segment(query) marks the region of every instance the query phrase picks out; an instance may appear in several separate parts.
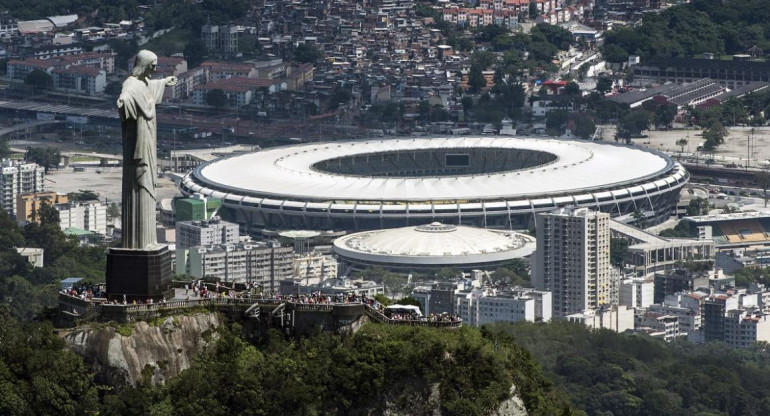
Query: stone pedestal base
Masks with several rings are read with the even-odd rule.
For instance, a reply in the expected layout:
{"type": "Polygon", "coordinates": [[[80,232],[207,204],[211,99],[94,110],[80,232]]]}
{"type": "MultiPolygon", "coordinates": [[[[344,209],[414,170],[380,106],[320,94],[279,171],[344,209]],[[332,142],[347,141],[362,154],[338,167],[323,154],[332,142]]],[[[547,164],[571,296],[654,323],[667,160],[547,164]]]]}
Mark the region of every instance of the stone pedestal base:
{"type": "Polygon", "coordinates": [[[171,253],[165,245],[155,250],[140,250],[116,248],[109,248],[107,256],[106,285],[108,298],[122,301],[124,294],[128,302],[136,301],[143,302],[149,298],[158,301],[164,298],[168,300],[174,297],[174,291],[172,285],[171,253]]]}

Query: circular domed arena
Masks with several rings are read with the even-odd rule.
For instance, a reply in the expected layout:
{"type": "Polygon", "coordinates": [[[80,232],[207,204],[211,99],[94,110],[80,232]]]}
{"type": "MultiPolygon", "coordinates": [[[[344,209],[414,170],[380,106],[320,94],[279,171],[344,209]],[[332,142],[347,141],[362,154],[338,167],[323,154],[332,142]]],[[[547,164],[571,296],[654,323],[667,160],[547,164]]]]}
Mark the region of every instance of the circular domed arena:
{"type": "Polygon", "coordinates": [[[546,138],[480,137],[411,138],[318,143],[275,148],[219,159],[198,167],[181,181],[180,190],[186,195],[197,193],[223,200],[224,216],[251,231],[268,229],[345,230],[349,231],[383,229],[438,222],[504,229],[524,229],[532,226],[535,214],[566,206],[587,207],[619,216],[639,211],[645,213],[650,224],[661,222],[673,214],[680,190],[690,177],[683,167],[661,152],[613,143],[546,138]]]}
{"type": "Polygon", "coordinates": [[[435,270],[445,267],[459,267],[465,270],[478,269],[492,269],[509,260],[531,255],[536,245],[533,237],[510,231],[493,230],[435,222],[425,225],[359,232],[341,237],[334,241],[333,250],[340,260],[359,268],[376,266],[395,271],[418,271],[435,270]]]}

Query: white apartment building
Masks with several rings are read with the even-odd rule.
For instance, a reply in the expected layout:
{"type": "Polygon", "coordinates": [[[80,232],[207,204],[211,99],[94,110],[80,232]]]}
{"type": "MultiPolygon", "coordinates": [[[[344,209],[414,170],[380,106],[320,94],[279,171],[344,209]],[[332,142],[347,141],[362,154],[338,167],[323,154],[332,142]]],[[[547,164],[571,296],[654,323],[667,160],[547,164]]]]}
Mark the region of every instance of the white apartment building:
{"type": "Polygon", "coordinates": [[[485,324],[498,322],[541,321],[550,321],[551,315],[551,293],[525,288],[515,288],[512,293],[499,294],[493,289],[486,288],[460,292],[455,297],[455,314],[461,317],[466,324],[473,326],[480,326],[485,324]]]}
{"type": "Polygon", "coordinates": [[[550,213],[536,215],[537,245],[532,272],[532,282],[537,290],[552,291],[553,309],[553,317],[560,318],[576,313],[610,304],[612,299],[612,268],[610,262],[610,216],[606,213],[592,211],[586,208],[563,208],[550,213]]]}
{"type": "Polygon", "coordinates": [[[44,267],[44,248],[18,247],[17,246],[16,250],[21,256],[25,257],[30,264],[34,267],[44,267]]]}
{"type": "Polygon", "coordinates": [[[651,312],[656,312],[665,315],[677,317],[678,321],[679,331],[681,335],[688,335],[700,331],[702,315],[687,307],[665,304],[661,305],[655,304],[649,306],[648,311],[651,312]]]}
{"type": "Polygon", "coordinates": [[[619,304],[635,308],[646,308],[654,303],[654,281],[650,279],[638,278],[632,278],[621,281],[619,291],[619,304]]]}
{"type": "Polygon", "coordinates": [[[681,334],[678,317],[674,315],[668,315],[656,312],[648,311],[639,317],[639,323],[637,326],[637,331],[644,332],[653,337],[662,338],[665,342],[670,342],[679,337],[686,334],[681,334]]]}
{"type": "Polygon", "coordinates": [[[293,277],[303,278],[316,277],[324,279],[337,277],[338,267],[338,262],[333,258],[316,252],[312,252],[300,257],[293,258],[293,277]]]}
{"type": "Polygon", "coordinates": [[[283,247],[276,242],[265,243],[248,242],[244,243],[211,245],[186,248],[177,248],[175,272],[199,278],[239,283],[252,282],[261,286],[267,291],[274,292],[280,281],[292,276],[294,252],[292,247],[283,247]]]}
{"type": "Polygon", "coordinates": [[[609,307],[603,307],[599,309],[591,309],[578,313],[569,315],[565,317],[568,321],[582,324],[590,328],[597,329],[607,329],[619,333],[628,330],[634,330],[635,326],[634,309],[621,305],[613,305],[609,307]]]}
{"type": "Polygon", "coordinates": [[[69,228],[77,228],[101,234],[106,236],[107,230],[107,205],[98,201],[88,201],[84,202],[70,202],[63,204],[57,204],[53,207],[59,212],[60,224],[61,229],[65,230],[69,228]]]}
{"type": "Polygon", "coordinates": [[[750,310],[742,309],[738,309],[728,311],[724,321],[724,342],[732,347],[746,348],[759,341],[770,342],[770,321],[768,321],[767,316],[760,313],[755,313],[750,310]]]}
{"type": "Polygon", "coordinates": [[[199,221],[184,221],[176,223],[176,244],[178,249],[200,246],[209,246],[219,244],[224,244],[237,243],[239,236],[239,230],[237,224],[232,223],[220,220],[217,216],[211,219],[199,221]]]}
{"type": "Polygon", "coordinates": [[[21,163],[13,161],[9,159],[2,159],[2,173],[0,176],[0,205],[10,215],[15,217],[17,213],[16,209],[16,199],[17,195],[25,193],[44,192],[44,185],[45,169],[34,163],[21,163]]]}

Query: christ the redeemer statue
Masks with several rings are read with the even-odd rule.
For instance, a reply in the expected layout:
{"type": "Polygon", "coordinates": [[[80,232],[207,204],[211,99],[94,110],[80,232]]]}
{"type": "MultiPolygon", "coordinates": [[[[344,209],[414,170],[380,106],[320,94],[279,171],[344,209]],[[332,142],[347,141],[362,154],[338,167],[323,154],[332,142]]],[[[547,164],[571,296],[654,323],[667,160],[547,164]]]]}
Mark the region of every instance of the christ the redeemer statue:
{"type": "Polygon", "coordinates": [[[142,50],[137,55],[131,76],[123,82],[121,94],[117,102],[122,126],[123,154],[122,193],[122,248],[143,250],[154,249],[158,246],[156,235],[156,193],[155,189],[157,170],[156,165],[157,129],[155,105],[161,102],[165,86],[176,86],[177,78],[173,76],[155,80],[148,78],[157,68],[157,55],[147,50],[142,50]]]}

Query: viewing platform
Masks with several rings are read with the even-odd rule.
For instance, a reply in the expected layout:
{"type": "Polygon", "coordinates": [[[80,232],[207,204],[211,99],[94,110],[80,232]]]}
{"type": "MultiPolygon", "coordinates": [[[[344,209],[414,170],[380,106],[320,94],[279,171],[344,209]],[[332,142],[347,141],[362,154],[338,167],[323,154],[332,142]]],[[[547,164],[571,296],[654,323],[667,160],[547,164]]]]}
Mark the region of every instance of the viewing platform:
{"type": "Polygon", "coordinates": [[[175,299],[164,302],[141,304],[131,304],[109,303],[106,299],[95,297],[90,299],[59,292],[59,306],[60,322],[64,325],[73,325],[90,322],[106,322],[129,323],[154,319],[197,310],[222,313],[234,320],[252,320],[266,327],[279,328],[288,332],[301,332],[320,326],[325,331],[335,332],[362,322],[359,320],[365,315],[370,322],[393,325],[431,327],[452,329],[462,327],[462,322],[459,318],[444,316],[421,317],[420,319],[393,319],[368,303],[344,300],[341,302],[305,303],[298,299],[287,297],[280,298],[243,295],[232,297],[217,295],[212,297],[179,300],[175,299]]]}

